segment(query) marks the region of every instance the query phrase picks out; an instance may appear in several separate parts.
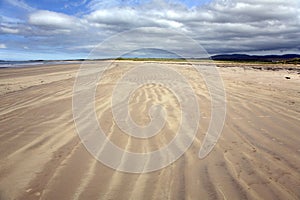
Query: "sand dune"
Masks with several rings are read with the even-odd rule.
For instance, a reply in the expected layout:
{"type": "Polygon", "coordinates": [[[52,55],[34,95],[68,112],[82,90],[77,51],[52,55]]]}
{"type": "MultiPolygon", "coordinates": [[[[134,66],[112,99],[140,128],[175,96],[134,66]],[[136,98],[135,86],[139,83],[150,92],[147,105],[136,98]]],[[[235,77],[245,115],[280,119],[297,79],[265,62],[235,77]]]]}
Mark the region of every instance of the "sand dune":
{"type": "MultiPolygon", "coordinates": [[[[134,174],[115,171],[96,160],[85,148],[77,135],[72,112],[72,98],[74,81],[79,65],[64,65],[0,70],[0,128],[0,199],[59,199],[63,200],[78,199],[229,199],[300,199],[300,87],[300,79],[299,70],[260,70],[232,64],[218,68],[223,79],[226,92],[227,114],[222,134],[217,144],[207,158],[200,160],[198,154],[209,124],[211,113],[211,100],[203,78],[190,68],[179,63],[155,63],[159,65],[166,65],[175,68],[185,76],[197,93],[201,116],[198,132],[192,145],[182,157],[169,166],[157,171],[141,174],[134,174]]],[[[139,139],[124,134],[114,120],[110,101],[115,84],[126,72],[141,62],[118,61],[114,63],[112,68],[106,72],[97,89],[95,106],[98,119],[109,140],[121,148],[133,152],[147,152],[157,150],[171,141],[180,123],[180,111],[178,99],[161,84],[148,84],[141,87],[131,96],[129,110],[136,124],[144,125],[150,122],[148,111],[152,104],[162,104],[168,113],[166,124],[160,133],[148,139],[139,139]]],[[[120,163],[124,163],[127,159],[124,155],[120,163]]],[[[178,84],[175,79],[173,84],[178,84]]]]}

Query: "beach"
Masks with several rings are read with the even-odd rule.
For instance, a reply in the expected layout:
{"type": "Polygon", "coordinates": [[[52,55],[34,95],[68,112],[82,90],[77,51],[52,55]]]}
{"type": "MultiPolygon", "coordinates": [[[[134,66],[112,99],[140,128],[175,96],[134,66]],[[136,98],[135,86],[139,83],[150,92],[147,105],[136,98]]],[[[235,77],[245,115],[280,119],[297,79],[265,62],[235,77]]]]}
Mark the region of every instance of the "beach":
{"type": "MultiPolygon", "coordinates": [[[[77,199],[248,199],[300,199],[300,87],[300,67],[295,65],[271,64],[257,64],[218,62],[217,69],[222,77],[226,96],[226,116],[222,132],[218,141],[208,156],[199,160],[198,153],[208,128],[211,117],[211,100],[203,78],[194,70],[179,62],[150,62],[156,65],[174,67],[188,79],[197,95],[200,111],[200,121],[196,136],[192,144],[184,154],[172,164],[156,171],[145,173],[127,173],[114,170],[95,159],[87,150],[78,136],[73,116],[72,103],[74,84],[80,64],[51,65],[19,68],[6,68],[0,69],[0,184],[0,199],[22,199],[26,200],[43,199],[58,199],[62,200],[77,199]]],[[[157,150],[170,142],[179,126],[178,117],[180,113],[179,102],[171,92],[158,84],[146,85],[136,90],[129,102],[129,109],[135,122],[141,125],[149,123],[150,119],[147,113],[151,103],[161,103],[170,114],[164,128],[161,133],[149,139],[141,140],[124,134],[114,121],[110,101],[115,84],[126,72],[144,61],[128,61],[115,61],[110,69],[105,72],[103,79],[99,84],[95,93],[95,111],[100,124],[110,140],[122,149],[134,152],[147,152],[157,150]]],[[[102,66],[110,61],[98,61],[92,64],[102,66]]]]}

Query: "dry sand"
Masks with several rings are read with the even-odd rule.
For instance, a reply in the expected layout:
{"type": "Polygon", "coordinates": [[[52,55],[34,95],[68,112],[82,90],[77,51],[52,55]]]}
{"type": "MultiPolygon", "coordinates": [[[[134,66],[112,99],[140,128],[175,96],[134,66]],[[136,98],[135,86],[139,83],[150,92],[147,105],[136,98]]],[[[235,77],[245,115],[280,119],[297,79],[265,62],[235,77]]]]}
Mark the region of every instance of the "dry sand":
{"type": "MultiPolygon", "coordinates": [[[[105,166],[93,158],[81,143],[76,131],[72,114],[72,91],[78,65],[64,65],[11,69],[0,69],[0,195],[0,199],[47,199],[51,200],[90,199],[238,199],[300,199],[300,83],[299,66],[264,66],[265,70],[260,70],[260,65],[250,65],[221,63],[219,70],[223,78],[227,96],[227,115],[222,135],[210,155],[201,161],[198,157],[198,152],[206,132],[210,116],[210,101],[203,80],[192,70],[177,63],[167,65],[177,68],[190,80],[193,87],[198,93],[201,116],[200,126],[194,143],[182,157],[171,165],[158,171],[144,174],[134,174],[118,172],[105,166]],[[274,68],[283,68],[273,72],[274,68]]],[[[137,152],[153,151],[168,143],[178,125],[178,101],[161,85],[149,85],[141,88],[132,96],[130,108],[133,118],[140,125],[150,122],[146,111],[152,102],[163,102],[165,107],[171,114],[163,133],[144,141],[127,136],[121,132],[113,121],[109,101],[114,84],[123,73],[140,62],[116,62],[115,67],[108,71],[98,88],[96,108],[100,123],[114,143],[127,150],[137,152]]]]}

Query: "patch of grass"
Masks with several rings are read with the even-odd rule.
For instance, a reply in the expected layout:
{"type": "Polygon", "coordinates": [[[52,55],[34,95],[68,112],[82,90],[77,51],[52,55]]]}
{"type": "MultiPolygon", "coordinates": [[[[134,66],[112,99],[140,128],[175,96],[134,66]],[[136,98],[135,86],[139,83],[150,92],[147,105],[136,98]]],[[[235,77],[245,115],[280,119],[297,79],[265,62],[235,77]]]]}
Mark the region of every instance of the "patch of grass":
{"type": "Polygon", "coordinates": [[[181,58],[126,58],[120,57],[115,59],[116,60],[122,60],[137,61],[176,61],[178,62],[187,61],[187,59],[181,58]]]}

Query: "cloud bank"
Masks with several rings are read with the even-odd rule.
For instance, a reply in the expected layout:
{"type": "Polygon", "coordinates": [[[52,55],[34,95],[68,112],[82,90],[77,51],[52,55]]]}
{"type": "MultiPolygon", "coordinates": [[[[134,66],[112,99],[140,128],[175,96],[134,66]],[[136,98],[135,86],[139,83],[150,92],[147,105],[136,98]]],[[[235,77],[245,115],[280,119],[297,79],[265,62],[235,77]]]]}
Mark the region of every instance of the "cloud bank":
{"type": "MultiPolygon", "coordinates": [[[[115,34],[137,28],[142,28],[141,34],[130,35],[128,39],[135,43],[135,47],[142,47],[144,43],[154,44],[164,38],[171,45],[177,48],[181,46],[189,50],[182,42],[168,34],[168,30],[175,30],[192,38],[206,49],[211,54],[246,52],[250,54],[256,53],[298,53],[300,49],[300,2],[296,0],[216,0],[208,1],[197,4],[186,1],[165,1],[161,0],[143,1],[94,0],[77,3],[73,1],[66,4],[78,12],[70,15],[65,9],[59,12],[55,10],[39,9],[38,6],[29,5],[24,1],[17,1],[21,4],[16,4],[16,0],[6,0],[6,4],[13,9],[21,9],[24,14],[20,16],[5,12],[0,18],[0,43],[7,47],[4,51],[17,51],[55,53],[63,52],[64,56],[68,54],[72,57],[85,56],[97,45],[115,34]],[[146,34],[152,34],[148,39],[146,34]]],[[[109,55],[109,48],[105,54],[105,56],[109,55]]]]}

